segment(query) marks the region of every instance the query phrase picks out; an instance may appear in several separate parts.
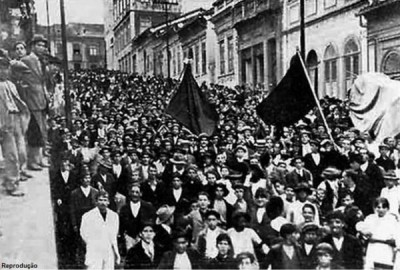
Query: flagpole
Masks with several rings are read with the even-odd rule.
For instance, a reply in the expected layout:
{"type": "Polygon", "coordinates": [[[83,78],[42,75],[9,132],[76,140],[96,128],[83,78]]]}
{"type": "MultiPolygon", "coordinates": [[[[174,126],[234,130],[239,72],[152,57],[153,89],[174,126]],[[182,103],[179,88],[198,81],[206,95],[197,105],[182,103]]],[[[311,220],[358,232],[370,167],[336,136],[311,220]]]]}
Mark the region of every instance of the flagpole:
{"type": "Polygon", "coordinates": [[[319,101],[314,90],[312,83],[307,70],[304,63],[302,58],[298,51],[296,52],[301,60],[301,63],[305,73],[312,92],[314,98],[317,105],[319,111],[321,115],[324,125],[327,130],[327,132],[331,141],[336,145],[332,135],[326,119],[319,101]]]}

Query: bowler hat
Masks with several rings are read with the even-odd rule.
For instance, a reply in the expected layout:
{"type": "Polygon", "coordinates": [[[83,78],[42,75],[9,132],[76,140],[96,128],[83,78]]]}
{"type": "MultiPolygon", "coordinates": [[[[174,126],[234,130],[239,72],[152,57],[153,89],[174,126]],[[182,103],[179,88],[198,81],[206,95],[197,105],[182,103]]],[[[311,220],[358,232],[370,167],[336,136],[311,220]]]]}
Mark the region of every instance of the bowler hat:
{"type": "Polygon", "coordinates": [[[205,214],[205,218],[207,219],[210,215],[211,217],[211,215],[217,217],[215,218],[219,220],[220,218],[220,214],[216,211],[217,210],[212,209],[208,210],[205,214]]]}
{"type": "Polygon", "coordinates": [[[312,192],[310,187],[307,183],[303,182],[300,183],[296,186],[294,190],[295,190],[295,192],[305,191],[309,194],[311,194],[311,192],[312,192]]]}
{"type": "Polygon", "coordinates": [[[327,167],[322,173],[322,177],[323,177],[330,180],[337,179],[339,176],[340,178],[341,171],[336,168],[332,167],[327,167]]]}
{"type": "Polygon", "coordinates": [[[181,154],[175,154],[170,160],[171,163],[175,165],[186,165],[186,160],[185,160],[183,155],[181,154]]]}

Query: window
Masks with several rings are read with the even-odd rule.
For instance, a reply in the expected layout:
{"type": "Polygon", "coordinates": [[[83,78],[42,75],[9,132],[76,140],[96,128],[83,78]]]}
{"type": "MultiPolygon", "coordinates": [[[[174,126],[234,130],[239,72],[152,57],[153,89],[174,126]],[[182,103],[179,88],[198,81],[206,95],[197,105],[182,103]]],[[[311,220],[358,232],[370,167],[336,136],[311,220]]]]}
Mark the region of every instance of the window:
{"type": "Polygon", "coordinates": [[[317,0],[306,0],[306,4],[305,2],[306,8],[305,6],[306,11],[304,12],[306,12],[306,16],[308,16],[315,15],[317,12],[317,0]]]}
{"type": "Polygon", "coordinates": [[[355,40],[351,39],[346,43],[344,52],[345,76],[345,83],[346,89],[349,89],[360,72],[360,52],[359,47],[355,40]]]}
{"type": "Polygon", "coordinates": [[[336,1],[338,0],[324,0],[324,8],[326,9],[336,6],[336,1]]]}
{"type": "Polygon", "coordinates": [[[228,73],[230,73],[234,72],[234,48],[233,37],[228,37],[228,56],[228,73]]]}
{"type": "Polygon", "coordinates": [[[224,75],[225,73],[225,45],[224,40],[223,40],[219,42],[219,46],[220,62],[220,75],[224,75]]]}
{"type": "Polygon", "coordinates": [[[203,41],[201,44],[202,44],[202,74],[207,74],[207,55],[206,46],[206,42],[203,41]]]}
{"type": "Polygon", "coordinates": [[[181,71],[181,53],[179,47],[177,50],[177,69],[180,74],[181,71]]]}
{"type": "Polygon", "coordinates": [[[306,61],[308,71],[313,87],[314,85],[314,90],[317,95],[318,93],[318,67],[319,61],[318,63],[318,58],[317,54],[315,50],[311,50],[308,54],[306,61]]]}
{"type": "Polygon", "coordinates": [[[92,56],[97,56],[99,53],[99,49],[97,45],[90,45],[89,48],[89,55],[92,56]]]}
{"type": "Polygon", "coordinates": [[[140,33],[144,32],[146,30],[152,26],[151,18],[149,17],[141,17],[140,20],[140,33]]]}
{"type": "Polygon", "coordinates": [[[394,52],[390,52],[385,58],[383,65],[383,72],[388,75],[391,75],[400,73],[400,55],[398,52],[392,51],[394,52]]]}
{"type": "Polygon", "coordinates": [[[81,44],[73,44],[73,54],[75,55],[79,55],[81,54],[80,45],[81,44]]]}
{"type": "Polygon", "coordinates": [[[62,43],[57,42],[56,44],[55,51],[56,49],[55,53],[58,54],[62,54],[63,50],[62,47],[62,43]]]}
{"type": "Polygon", "coordinates": [[[299,4],[297,3],[289,7],[289,24],[293,24],[299,21],[300,15],[300,13],[299,4]]]}
{"type": "Polygon", "coordinates": [[[199,49],[199,45],[196,45],[195,48],[195,73],[198,74],[200,73],[200,64],[199,49]]]}
{"type": "Polygon", "coordinates": [[[337,88],[337,56],[336,51],[333,45],[329,45],[326,50],[324,55],[325,81],[326,94],[331,96],[335,95],[337,88]]]}

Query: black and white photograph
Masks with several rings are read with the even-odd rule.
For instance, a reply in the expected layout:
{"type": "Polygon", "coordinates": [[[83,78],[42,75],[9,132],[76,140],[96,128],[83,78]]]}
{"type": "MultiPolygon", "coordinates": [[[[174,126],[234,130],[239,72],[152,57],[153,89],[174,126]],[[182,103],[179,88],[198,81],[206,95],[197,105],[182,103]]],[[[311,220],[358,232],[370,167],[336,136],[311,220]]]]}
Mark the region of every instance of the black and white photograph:
{"type": "Polygon", "coordinates": [[[0,269],[170,269],[174,270],[215,269],[264,270],[287,269],[331,270],[335,269],[400,270],[400,0],[0,0],[0,269]]]}

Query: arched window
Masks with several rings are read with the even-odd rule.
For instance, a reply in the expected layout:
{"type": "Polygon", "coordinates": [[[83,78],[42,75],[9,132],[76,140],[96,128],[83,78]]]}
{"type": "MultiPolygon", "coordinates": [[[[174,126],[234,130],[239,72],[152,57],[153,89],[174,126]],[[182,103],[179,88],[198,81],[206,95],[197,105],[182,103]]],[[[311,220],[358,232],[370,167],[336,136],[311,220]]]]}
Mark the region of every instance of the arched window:
{"type": "Polygon", "coordinates": [[[330,96],[337,96],[337,53],[333,45],[329,45],[326,49],[325,51],[324,58],[324,65],[325,73],[324,71],[325,79],[324,77],[325,85],[325,93],[330,96]]]}
{"type": "Polygon", "coordinates": [[[345,44],[344,53],[345,76],[345,85],[346,89],[345,90],[349,89],[360,72],[360,52],[359,47],[355,40],[351,39],[345,44]]]}
{"type": "Polygon", "coordinates": [[[319,62],[318,61],[318,57],[315,51],[316,50],[311,50],[308,54],[306,60],[307,67],[311,81],[312,81],[314,88],[316,94],[318,94],[318,66],[319,62]]]}
{"type": "Polygon", "coordinates": [[[400,73],[400,54],[397,52],[390,52],[385,58],[384,62],[382,66],[382,72],[386,74],[393,77],[399,77],[400,73]]]}

